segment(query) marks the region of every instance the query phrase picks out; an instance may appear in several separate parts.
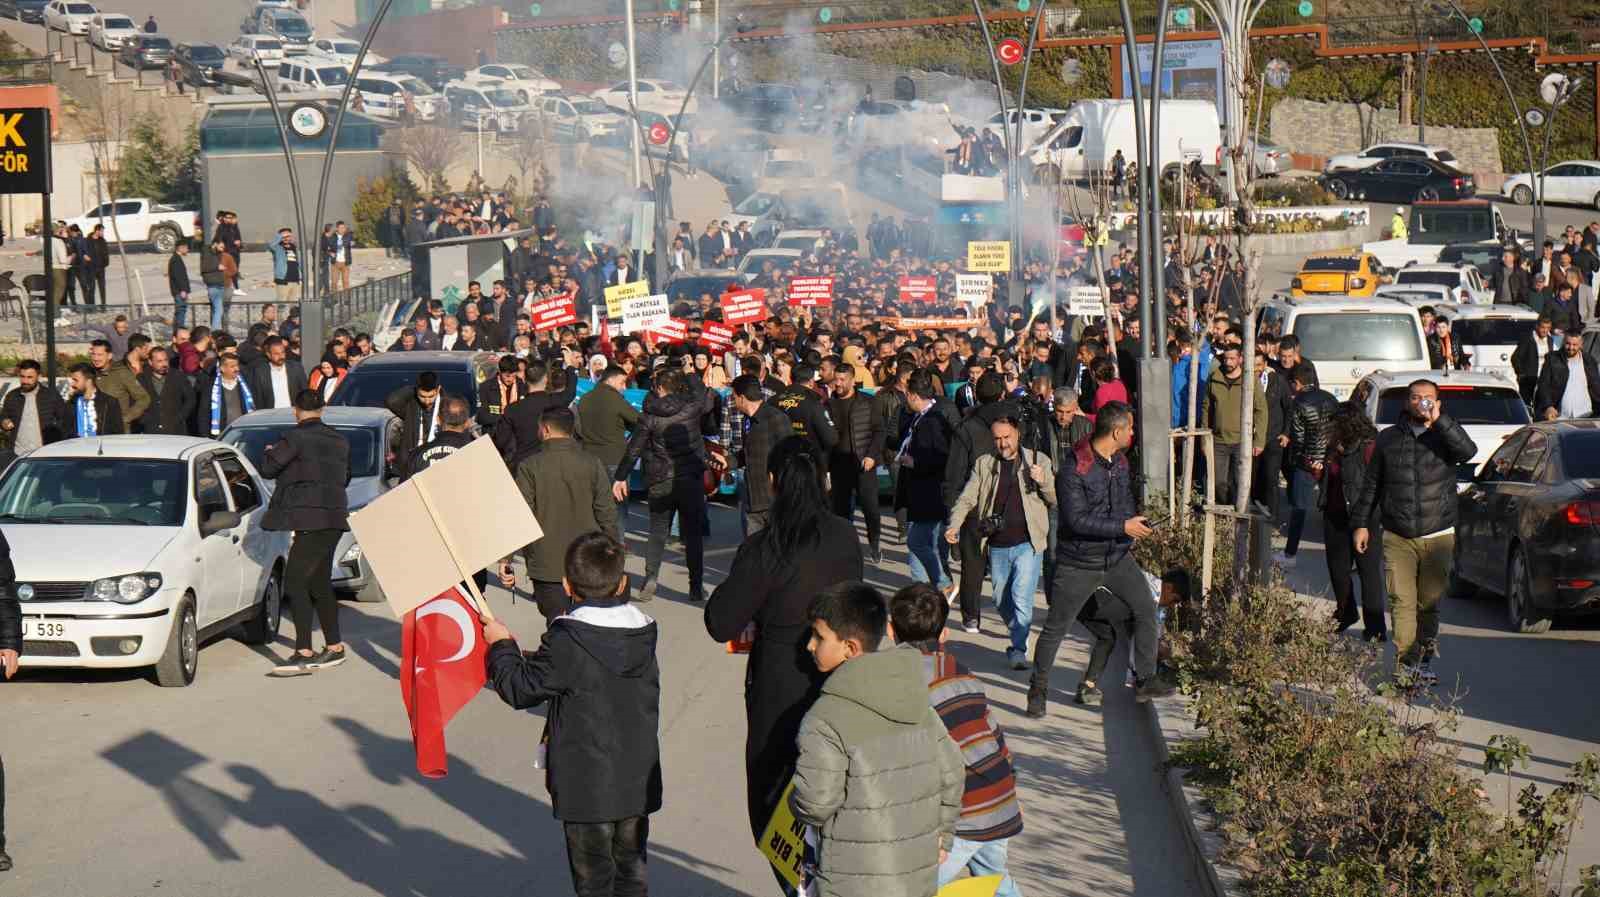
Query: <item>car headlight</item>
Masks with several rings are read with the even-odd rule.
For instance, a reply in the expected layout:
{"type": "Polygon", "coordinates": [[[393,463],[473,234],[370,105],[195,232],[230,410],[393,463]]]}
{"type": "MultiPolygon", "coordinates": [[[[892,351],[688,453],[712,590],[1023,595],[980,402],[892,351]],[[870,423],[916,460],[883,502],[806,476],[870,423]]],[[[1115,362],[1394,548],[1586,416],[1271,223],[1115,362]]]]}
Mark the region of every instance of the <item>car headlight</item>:
{"type": "Polygon", "coordinates": [[[131,604],[145,599],[159,591],[163,581],[161,574],[154,572],[143,572],[116,577],[110,577],[97,580],[92,583],[90,589],[90,597],[95,600],[112,601],[125,604],[131,604]]]}
{"type": "Polygon", "coordinates": [[[361,546],[357,543],[353,543],[340,558],[340,564],[353,564],[359,562],[363,554],[361,546]]]}

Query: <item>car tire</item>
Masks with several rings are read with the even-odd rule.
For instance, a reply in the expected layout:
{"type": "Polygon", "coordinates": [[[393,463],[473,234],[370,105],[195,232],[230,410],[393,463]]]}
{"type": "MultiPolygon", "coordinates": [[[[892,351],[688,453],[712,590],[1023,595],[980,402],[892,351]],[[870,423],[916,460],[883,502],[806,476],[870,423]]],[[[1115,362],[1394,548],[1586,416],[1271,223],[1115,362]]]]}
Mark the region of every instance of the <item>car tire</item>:
{"type": "Polygon", "coordinates": [[[152,229],[149,236],[149,241],[156,251],[165,255],[173,252],[181,237],[178,231],[168,226],[159,226],[152,229]]]}
{"type": "Polygon", "coordinates": [[[283,598],[280,572],[275,569],[270,575],[256,615],[244,624],[243,639],[247,644],[258,645],[268,645],[275,641],[281,626],[283,606],[283,598]]]}
{"type": "Polygon", "coordinates": [[[1337,178],[1333,178],[1328,181],[1327,189],[1336,198],[1342,200],[1346,199],[1350,194],[1349,186],[1342,180],[1337,178]]]}
{"type": "Polygon", "coordinates": [[[1596,210],[1600,210],[1600,193],[1597,193],[1592,199],[1591,204],[1596,210]]]}
{"type": "Polygon", "coordinates": [[[1523,551],[1519,548],[1513,551],[1509,569],[1505,600],[1510,628],[1524,634],[1538,634],[1548,632],[1553,622],[1553,616],[1533,606],[1531,581],[1523,551]]]}
{"type": "Polygon", "coordinates": [[[164,652],[153,668],[156,685],[163,687],[185,687],[192,684],[197,673],[199,644],[194,598],[187,594],[174,609],[173,623],[164,652]]]}
{"type": "Polygon", "coordinates": [[[1435,188],[1427,187],[1420,188],[1415,197],[1415,201],[1433,201],[1439,198],[1438,192],[1435,188]]]}
{"type": "Polygon", "coordinates": [[[1511,190],[1510,199],[1514,204],[1526,206],[1531,204],[1534,199],[1534,194],[1532,188],[1526,185],[1518,185],[1511,190]]]}

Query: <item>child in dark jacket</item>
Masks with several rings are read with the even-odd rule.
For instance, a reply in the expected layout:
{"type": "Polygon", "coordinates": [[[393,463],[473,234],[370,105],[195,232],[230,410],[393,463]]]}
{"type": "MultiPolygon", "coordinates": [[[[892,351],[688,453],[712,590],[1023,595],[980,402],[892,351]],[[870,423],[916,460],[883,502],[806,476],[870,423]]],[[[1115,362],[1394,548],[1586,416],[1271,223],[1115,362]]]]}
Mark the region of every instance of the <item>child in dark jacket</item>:
{"type": "Polygon", "coordinates": [[[497,621],[486,622],[488,680],[506,703],[520,710],[550,701],[545,739],[548,745],[547,780],[554,816],[563,822],[574,887],[579,897],[641,897],[646,894],[646,847],[649,815],[662,807],[662,782],[658,737],[660,678],[656,656],[657,624],[629,603],[623,544],[601,532],[580,535],[566,551],[564,586],[576,605],[571,612],[553,620],[537,651],[523,655],[507,629],[497,621]],[[594,745],[616,745],[615,752],[596,753],[594,745]]]}

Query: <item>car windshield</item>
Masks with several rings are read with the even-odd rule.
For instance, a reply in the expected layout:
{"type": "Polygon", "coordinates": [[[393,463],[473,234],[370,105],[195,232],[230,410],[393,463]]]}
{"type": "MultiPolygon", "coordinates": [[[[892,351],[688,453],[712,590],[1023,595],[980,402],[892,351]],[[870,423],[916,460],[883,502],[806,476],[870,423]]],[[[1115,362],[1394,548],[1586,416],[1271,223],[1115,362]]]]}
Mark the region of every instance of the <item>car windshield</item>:
{"type": "Polygon", "coordinates": [[[359,52],[359,44],[352,41],[333,41],[330,45],[333,52],[353,55],[359,52]]]}
{"type": "Polygon", "coordinates": [[[324,86],[343,85],[349,80],[349,74],[345,68],[338,66],[319,67],[316,71],[318,77],[324,86]]]}
{"type": "Polygon", "coordinates": [[[1453,289],[1461,285],[1462,278],[1459,272],[1453,271],[1402,271],[1397,274],[1397,283],[1403,285],[1428,284],[1436,284],[1453,289]]]}
{"type": "Polygon", "coordinates": [[[399,78],[399,82],[403,89],[415,95],[420,96],[433,95],[435,92],[433,88],[420,80],[412,77],[399,78]]]}
{"type": "Polygon", "coordinates": [[[795,161],[779,161],[769,162],[766,167],[764,173],[768,177],[815,177],[815,170],[809,162],[797,160],[795,161]]]}
{"type": "Polygon", "coordinates": [[[705,277],[676,278],[667,285],[666,291],[670,305],[682,300],[697,302],[702,294],[709,294],[716,298],[724,292],[728,284],[736,282],[736,278],[729,276],[709,276],[705,277]]]}
{"type": "Polygon", "coordinates": [[[261,50],[278,50],[282,49],[282,43],[276,40],[264,39],[258,39],[255,44],[256,49],[261,50]]]}
{"type": "Polygon", "coordinates": [[[1563,466],[1566,476],[1573,479],[1600,478],[1600,430],[1585,429],[1566,432],[1560,438],[1563,466]]]}
{"type": "Polygon", "coordinates": [[[135,26],[131,19],[123,18],[110,18],[105,20],[102,27],[106,29],[134,29],[135,26]]]}
{"type": "Polygon", "coordinates": [[[601,115],[609,113],[609,109],[606,105],[596,101],[590,100],[574,100],[570,102],[577,114],[582,115],[601,115]]]}
{"type": "Polygon", "coordinates": [[[310,29],[306,23],[297,17],[281,17],[274,20],[274,29],[282,35],[295,38],[309,37],[311,33],[310,29]]]}
{"type": "Polygon", "coordinates": [[[484,92],[493,104],[500,107],[512,107],[521,105],[520,97],[514,92],[506,89],[493,89],[484,92]]]}
{"type": "Polygon", "coordinates": [[[13,523],[131,524],[135,525],[178,526],[183,522],[187,502],[185,464],[177,460],[98,458],[25,458],[15,463],[0,482],[0,522],[13,523]]]}
{"type": "Polygon", "coordinates": [[[1413,361],[1424,357],[1414,319],[1407,315],[1376,312],[1364,313],[1340,313],[1302,314],[1293,319],[1293,333],[1299,340],[1305,357],[1315,361],[1413,361]]]}
{"type": "MultiPolygon", "coordinates": [[[[388,395],[401,388],[413,386],[424,369],[358,365],[343,380],[331,400],[331,405],[383,408],[388,395]]],[[[466,398],[474,413],[476,413],[478,390],[472,374],[465,369],[452,367],[447,369],[435,369],[444,392],[466,398]]]]}
{"type": "Polygon", "coordinates": [[[536,80],[540,76],[530,68],[523,66],[508,66],[507,68],[513,78],[520,80],[536,80]]]}
{"type": "Polygon", "coordinates": [[[683,88],[674,82],[666,81],[657,81],[656,84],[659,90],[671,92],[682,92],[683,88]]]}
{"type": "Polygon", "coordinates": [[[777,200],[775,195],[767,193],[754,193],[744,199],[734,210],[735,214],[750,216],[762,216],[772,209],[777,200]]]}
{"type": "Polygon", "coordinates": [[[169,39],[164,37],[145,37],[140,40],[140,46],[145,49],[166,50],[170,50],[172,45],[169,39]]]}
{"type": "Polygon", "coordinates": [[[189,50],[189,55],[193,60],[204,61],[219,60],[223,58],[223,54],[220,49],[209,45],[203,45],[201,46],[192,46],[189,50]]]}
{"type": "Polygon", "coordinates": [[[1487,318],[1462,318],[1451,321],[1452,333],[1460,345],[1489,345],[1514,346],[1536,326],[1536,320],[1527,318],[1491,317],[1487,318]]]}
{"type": "Polygon", "coordinates": [[[86,4],[68,4],[67,9],[68,14],[83,15],[93,15],[96,11],[92,5],[86,4]]]}
{"type": "Polygon", "coordinates": [[[1437,150],[1434,156],[1441,162],[1453,162],[1457,159],[1449,150],[1437,150]]]}
{"type": "MultiPolygon", "coordinates": [[[[354,478],[378,476],[382,471],[383,451],[378,430],[373,428],[334,426],[336,430],[350,445],[350,476],[354,478]]],[[[266,449],[281,438],[283,434],[295,426],[286,422],[282,427],[256,426],[230,429],[223,434],[222,441],[237,448],[259,469],[266,449]]]]}
{"type": "Polygon", "coordinates": [[[1359,270],[1359,259],[1348,257],[1313,257],[1305,260],[1302,270],[1308,272],[1349,272],[1359,270]]]}
{"type": "MultiPolygon", "coordinates": [[[[1520,426],[1529,422],[1528,410],[1516,390],[1508,387],[1488,387],[1442,385],[1439,390],[1441,406],[1456,423],[1467,425],[1520,426]]],[[[1399,423],[1409,398],[1409,386],[1396,386],[1384,390],[1380,395],[1375,423],[1380,427],[1399,423]]]]}

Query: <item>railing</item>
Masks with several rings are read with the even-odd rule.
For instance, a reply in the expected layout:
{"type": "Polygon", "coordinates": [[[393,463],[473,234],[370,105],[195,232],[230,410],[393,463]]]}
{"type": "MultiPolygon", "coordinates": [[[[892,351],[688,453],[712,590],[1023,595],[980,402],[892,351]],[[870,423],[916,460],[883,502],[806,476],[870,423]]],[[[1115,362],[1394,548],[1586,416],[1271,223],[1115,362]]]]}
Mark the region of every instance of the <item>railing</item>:
{"type": "Polygon", "coordinates": [[[44,84],[52,82],[51,59],[47,56],[0,60],[0,86],[22,86],[36,84],[44,84]]]}
{"type": "MultiPolygon", "coordinates": [[[[171,301],[143,303],[115,303],[107,305],[62,305],[58,307],[57,341],[62,342],[88,342],[110,332],[117,315],[125,315],[129,322],[129,332],[146,334],[159,341],[171,339],[171,325],[177,304],[171,301]]],[[[289,307],[270,299],[233,299],[225,305],[222,329],[242,340],[252,324],[261,319],[261,309],[268,305],[279,305],[279,321],[288,315],[289,307]]],[[[211,325],[211,308],[206,292],[202,288],[191,294],[185,326],[211,325]]],[[[26,337],[30,342],[42,340],[45,315],[43,299],[36,296],[30,304],[29,331],[26,337]]]]}
{"type": "Polygon", "coordinates": [[[374,315],[391,301],[405,301],[412,298],[412,272],[409,270],[403,273],[354,285],[350,289],[333,292],[323,296],[325,325],[330,332],[333,328],[350,325],[366,315],[374,315]]]}

